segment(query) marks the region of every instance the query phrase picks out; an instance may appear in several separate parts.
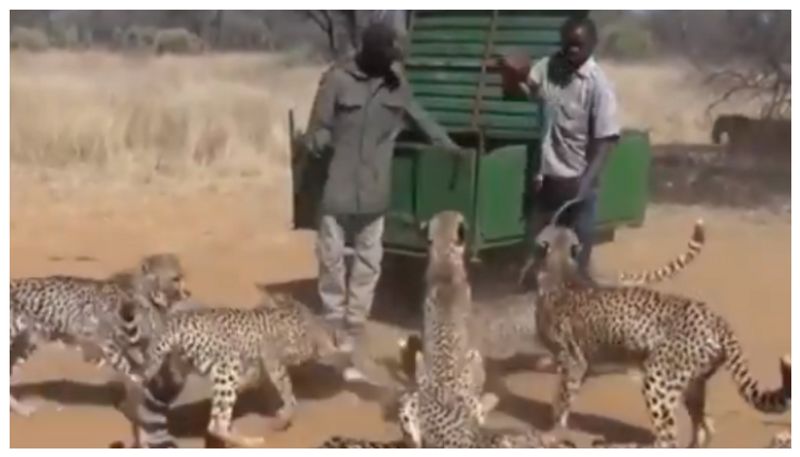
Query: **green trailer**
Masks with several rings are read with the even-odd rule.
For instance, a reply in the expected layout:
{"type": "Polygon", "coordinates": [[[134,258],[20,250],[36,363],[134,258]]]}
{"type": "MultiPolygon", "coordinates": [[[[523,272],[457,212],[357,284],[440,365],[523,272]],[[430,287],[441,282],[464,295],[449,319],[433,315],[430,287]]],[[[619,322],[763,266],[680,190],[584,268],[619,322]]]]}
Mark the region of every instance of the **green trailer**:
{"type": "MultiPolygon", "coordinates": [[[[528,191],[532,176],[537,170],[544,113],[539,103],[504,97],[499,72],[484,65],[488,58],[507,49],[524,49],[536,60],[558,49],[560,24],[571,14],[589,14],[583,11],[416,11],[411,13],[405,71],[417,99],[448,132],[454,141],[469,152],[468,159],[458,160],[424,141],[416,131],[403,132],[398,139],[393,165],[391,205],[386,219],[384,245],[386,253],[408,256],[424,255],[428,243],[419,225],[437,212],[448,209],[458,210],[465,215],[469,231],[468,251],[473,260],[480,259],[486,251],[505,246],[519,252],[526,235],[526,215],[531,203],[528,191]]],[[[598,230],[601,239],[612,239],[614,229],[623,225],[638,226],[643,222],[648,194],[648,180],[651,155],[647,132],[625,130],[605,170],[599,195],[598,230]]],[[[316,209],[320,198],[325,166],[324,162],[303,157],[293,148],[293,175],[295,186],[295,228],[316,229],[316,209]]]]}

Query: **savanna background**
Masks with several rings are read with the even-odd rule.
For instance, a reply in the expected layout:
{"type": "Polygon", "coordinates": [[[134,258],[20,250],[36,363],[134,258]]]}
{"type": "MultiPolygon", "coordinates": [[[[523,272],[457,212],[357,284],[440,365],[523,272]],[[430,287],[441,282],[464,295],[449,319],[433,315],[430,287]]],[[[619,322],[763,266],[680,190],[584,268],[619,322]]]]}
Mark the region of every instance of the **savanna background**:
{"type": "MultiPolygon", "coordinates": [[[[400,29],[405,22],[402,12],[370,11],[12,11],[10,92],[11,236],[11,277],[60,273],[100,276],[131,265],[143,254],[166,250],[182,255],[194,294],[212,306],[250,306],[258,299],[258,285],[301,284],[313,296],[313,232],[291,231],[291,180],[287,115],[290,108],[304,125],[320,75],[331,60],[352,51],[360,29],[375,16],[388,16],[400,29]]],[[[790,345],[790,11],[593,12],[602,36],[597,57],[617,89],[623,125],[649,130],[653,149],[651,205],[643,228],[621,231],[615,243],[597,248],[602,269],[651,267],[683,248],[694,218],[705,218],[709,233],[708,248],[688,272],[660,287],[705,299],[732,322],[749,352],[755,372],[767,382],[777,382],[777,359],[790,345]],[[736,133],[712,140],[712,130],[719,116],[744,115],[736,133]]],[[[17,447],[102,447],[117,439],[130,441],[130,428],[103,384],[108,374],[86,364],[72,351],[49,347],[35,355],[12,379],[13,390],[43,405],[37,416],[11,419],[11,445],[17,447]]],[[[397,427],[382,420],[378,406],[312,374],[298,373],[298,393],[305,405],[290,431],[269,436],[270,446],[313,446],[332,433],[378,438],[396,436],[397,427]]],[[[587,435],[648,439],[649,425],[636,383],[619,374],[590,381],[580,398],[572,427],[587,435]]],[[[713,380],[709,410],[718,422],[713,447],[762,447],[775,431],[789,426],[789,415],[767,418],[750,411],[724,373],[713,380]]],[[[498,382],[506,389],[495,421],[545,425],[555,376],[522,366],[498,382]]],[[[183,445],[199,446],[208,406],[203,388],[189,388],[172,420],[183,445]]],[[[388,312],[378,299],[371,348],[379,358],[389,355],[399,331],[417,319],[412,306],[388,312]]],[[[261,431],[260,415],[243,410],[240,427],[261,431]]]]}

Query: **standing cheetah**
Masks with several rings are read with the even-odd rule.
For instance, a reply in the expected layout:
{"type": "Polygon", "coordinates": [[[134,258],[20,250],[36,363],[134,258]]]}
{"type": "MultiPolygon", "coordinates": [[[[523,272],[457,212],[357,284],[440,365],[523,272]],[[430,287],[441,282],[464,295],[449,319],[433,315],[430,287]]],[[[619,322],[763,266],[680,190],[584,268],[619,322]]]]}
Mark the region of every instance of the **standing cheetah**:
{"type": "Polygon", "coordinates": [[[711,420],[705,413],[706,382],[723,365],[729,370],[742,398],[759,411],[770,413],[782,413],[790,407],[791,368],[787,360],[781,360],[782,387],[772,390],[764,390],[751,375],[739,342],[729,324],[701,301],[639,287],[585,287],[577,280],[574,254],[579,248],[577,237],[569,228],[549,226],[537,238],[537,247],[541,250],[542,268],[538,269],[539,296],[537,306],[537,323],[541,340],[553,353],[559,368],[560,384],[553,406],[554,421],[557,428],[566,428],[570,408],[590,365],[606,362],[630,365],[642,369],[644,375],[643,392],[656,434],[655,446],[672,447],[677,445],[676,409],[682,400],[687,409],[692,423],[691,446],[706,446],[713,431],[711,420]]]}
{"type": "MultiPolygon", "coordinates": [[[[472,312],[471,290],[464,263],[466,229],[463,216],[456,211],[444,211],[435,215],[428,225],[428,265],[425,276],[426,292],[423,314],[422,351],[415,354],[414,367],[416,384],[414,393],[407,397],[407,404],[402,405],[409,417],[409,422],[403,424],[417,446],[430,447],[494,447],[531,441],[526,439],[515,441],[509,433],[495,434],[483,428],[486,415],[498,403],[494,395],[483,395],[485,376],[482,357],[469,340],[469,322],[472,312]]],[[[536,435],[522,435],[535,440],[536,435]]]]}
{"type": "Polygon", "coordinates": [[[233,431],[231,424],[233,408],[240,389],[267,377],[276,388],[283,403],[273,422],[273,429],[284,429],[290,425],[296,403],[286,366],[339,354],[333,331],[306,307],[288,295],[276,294],[268,297],[254,309],[207,309],[176,312],[168,318],[165,329],[151,346],[146,357],[147,367],[144,371],[143,382],[148,383],[155,378],[168,355],[176,355],[198,373],[211,379],[213,385],[211,418],[207,429],[210,435],[226,444],[241,447],[255,447],[263,444],[263,438],[241,436],[233,431]]]}
{"type": "MultiPolygon", "coordinates": [[[[187,299],[190,295],[183,282],[183,270],[176,256],[171,254],[158,254],[142,258],[138,270],[119,273],[105,279],[94,279],[65,276],[33,277],[10,280],[10,373],[42,343],[57,342],[79,347],[87,360],[108,364],[121,374],[130,374],[133,360],[123,345],[126,336],[118,334],[121,329],[118,319],[124,308],[133,316],[138,314],[138,309],[155,309],[159,312],[166,311],[175,303],[187,299]]],[[[34,409],[11,396],[10,406],[13,412],[27,417],[34,409]]]]}

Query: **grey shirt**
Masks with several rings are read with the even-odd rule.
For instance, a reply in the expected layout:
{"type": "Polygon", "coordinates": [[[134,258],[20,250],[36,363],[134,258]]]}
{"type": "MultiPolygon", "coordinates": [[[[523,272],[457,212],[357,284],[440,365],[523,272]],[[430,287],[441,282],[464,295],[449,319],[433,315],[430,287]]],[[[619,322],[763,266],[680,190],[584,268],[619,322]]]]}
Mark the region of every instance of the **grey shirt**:
{"type": "Polygon", "coordinates": [[[313,139],[313,149],[320,151],[327,150],[331,157],[322,198],[322,211],[326,214],[378,214],[388,210],[391,187],[391,166],[396,137],[402,129],[410,125],[417,127],[436,145],[450,152],[458,149],[446,132],[414,99],[410,86],[399,71],[395,71],[391,82],[381,78],[370,78],[361,71],[352,58],[334,65],[323,75],[315,99],[308,130],[313,139]]]}
{"type": "Polygon", "coordinates": [[[559,62],[556,57],[546,57],[537,62],[531,69],[529,75],[529,83],[538,89],[538,96],[543,100],[545,120],[540,173],[545,176],[565,178],[579,177],[588,167],[587,154],[592,140],[619,136],[620,129],[617,119],[617,104],[613,87],[592,56],[567,81],[560,83],[556,82],[559,62]]]}

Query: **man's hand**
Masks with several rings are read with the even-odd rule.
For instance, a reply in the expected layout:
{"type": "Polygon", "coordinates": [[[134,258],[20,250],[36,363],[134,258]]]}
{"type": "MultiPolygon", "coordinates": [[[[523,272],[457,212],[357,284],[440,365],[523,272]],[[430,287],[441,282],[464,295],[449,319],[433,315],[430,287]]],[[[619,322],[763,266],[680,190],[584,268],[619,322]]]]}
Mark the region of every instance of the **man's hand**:
{"type": "Polygon", "coordinates": [[[617,137],[611,137],[596,140],[594,145],[595,153],[585,171],[581,177],[577,194],[576,199],[582,199],[586,198],[594,187],[598,177],[609,157],[613,148],[617,143],[617,137]]]}
{"type": "Polygon", "coordinates": [[[543,175],[539,174],[538,174],[533,178],[532,182],[532,186],[531,189],[534,194],[539,193],[542,187],[543,183],[543,175]]]}
{"type": "Polygon", "coordinates": [[[302,151],[311,155],[315,157],[319,157],[319,151],[317,150],[313,135],[308,132],[298,134],[295,139],[297,146],[302,149],[302,151]]]}
{"type": "Polygon", "coordinates": [[[499,68],[502,80],[503,90],[504,94],[517,95],[525,93],[524,87],[528,78],[531,67],[531,58],[522,52],[513,52],[500,55],[495,60],[494,64],[499,68]]]}

